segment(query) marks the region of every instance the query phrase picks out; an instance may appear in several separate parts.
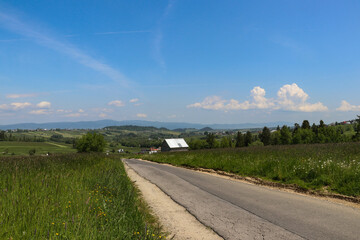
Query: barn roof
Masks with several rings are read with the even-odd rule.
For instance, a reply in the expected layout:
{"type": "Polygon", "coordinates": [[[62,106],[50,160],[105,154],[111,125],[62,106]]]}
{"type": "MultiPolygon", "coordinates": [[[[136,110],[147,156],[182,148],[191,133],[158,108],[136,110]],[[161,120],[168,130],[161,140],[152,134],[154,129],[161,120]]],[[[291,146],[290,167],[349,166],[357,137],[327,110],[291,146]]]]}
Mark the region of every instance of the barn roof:
{"type": "Polygon", "coordinates": [[[186,148],[190,147],[188,145],[183,138],[179,138],[175,139],[165,139],[166,142],[170,148],[186,148]]]}

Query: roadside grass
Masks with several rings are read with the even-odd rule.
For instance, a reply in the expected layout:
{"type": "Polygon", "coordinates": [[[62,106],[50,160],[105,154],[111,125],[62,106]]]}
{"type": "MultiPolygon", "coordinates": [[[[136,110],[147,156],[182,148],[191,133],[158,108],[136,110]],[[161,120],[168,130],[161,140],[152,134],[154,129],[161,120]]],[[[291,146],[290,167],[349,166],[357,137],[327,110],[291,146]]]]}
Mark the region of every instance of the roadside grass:
{"type": "Polygon", "coordinates": [[[0,157],[0,239],[159,239],[163,238],[160,227],[156,224],[156,220],[150,214],[145,204],[139,197],[138,191],[133,186],[126,174],[123,164],[119,158],[93,154],[68,154],[64,155],[15,157],[0,157]]]}
{"type": "Polygon", "coordinates": [[[49,153],[72,153],[76,152],[76,149],[73,149],[71,144],[60,143],[44,142],[25,142],[5,141],[0,141],[0,154],[5,155],[29,155],[29,151],[32,149],[36,150],[35,154],[38,155],[49,153]]]}
{"type": "Polygon", "coordinates": [[[201,150],[182,152],[163,153],[148,155],[141,155],[141,158],[157,162],[168,163],[180,166],[198,167],[225,171],[243,176],[258,177],[267,180],[288,184],[295,184],[301,188],[326,191],[352,196],[360,197],[360,142],[356,143],[321,144],[303,145],[272,146],[260,147],[251,147],[236,149],[223,149],[201,150]]]}

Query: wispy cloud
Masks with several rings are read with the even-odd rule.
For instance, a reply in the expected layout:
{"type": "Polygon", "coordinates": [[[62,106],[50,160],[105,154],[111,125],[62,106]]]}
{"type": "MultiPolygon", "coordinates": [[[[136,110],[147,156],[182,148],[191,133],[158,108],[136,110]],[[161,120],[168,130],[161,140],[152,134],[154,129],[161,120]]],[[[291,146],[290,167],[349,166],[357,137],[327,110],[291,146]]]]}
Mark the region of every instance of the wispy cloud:
{"type": "Polygon", "coordinates": [[[14,110],[22,109],[24,108],[31,107],[32,105],[31,103],[27,102],[15,102],[10,104],[14,110]]]}
{"type": "Polygon", "coordinates": [[[110,106],[122,107],[126,105],[120,100],[115,100],[110,102],[107,104],[110,106]]]}
{"type": "Polygon", "coordinates": [[[89,115],[86,113],[85,112],[83,109],[79,109],[77,112],[66,114],[65,117],[69,117],[73,118],[85,116],[89,115]]]}
{"type": "Polygon", "coordinates": [[[39,109],[37,110],[33,110],[29,112],[29,114],[38,115],[46,115],[51,113],[52,112],[47,109],[39,109]]]}
{"type": "Polygon", "coordinates": [[[0,39],[0,42],[16,42],[26,40],[25,38],[18,38],[14,39],[0,39]]]}
{"type": "Polygon", "coordinates": [[[154,42],[153,46],[154,52],[154,57],[155,59],[162,68],[164,69],[166,68],[166,64],[162,54],[163,33],[163,23],[166,19],[168,15],[169,15],[175,4],[176,0],[169,0],[167,5],[159,22],[155,32],[154,42]]]}
{"type": "Polygon", "coordinates": [[[147,114],[142,113],[138,113],[136,116],[140,118],[147,118],[147,114]]]}
{"type": "Polygon", "coordinates": [[[283,86],[278,90],[277,95],[277,99],[267,98],[265,96],[266,93],[264,89],[258,86],[253,88],[251,91],[251,101],[240,102],[234,99],[225,100],[218,96],[208,96],[201,102],[194,103],[187,106],[189,108],[199,108],[211,110],[244,110],[255,109],[278,110],[292,111],[305,112],[323,112],[329,109],[320,102],[314,103],[310,103],[307,101],[309,97],[297,84],[294,83],[290,85],[288,84],[283,86]]]}
{"type": "Polygon", "coordinates": [[[28,94],[10,94],[6,95],[6,98],[12,99],[21,98],[29,98],[38,96],[38,94],[32,93],[28,94]]]}
{"type": "Polygon", "coordinates": [[[0,25],[9,30],[15,33],[30,39],[41,45],[49,48],[66,55],[77,61],[79,63],[83,65],[101,73],[107,76],[114,81],[120,83],[124,86],[128,86],[129,82],[125,76],[122,73],[108,65],[97,60],[83,52],[74,46],[68,43],[63,42],[48,34],[45,31],[38,28],[34,25],[27,22],[23,21],[16,16],[7,13],[3,10],[0,9],[0,25]]]}
{"type": "Polygon", "coordinates": [[[148,30],[135,30],[131,31],[118,31],[102,32],[94,33],[94,35],[109,35],[122,34],[126,34],[141,33],[149,33],[152,31],[148,30]]]}
{"type": "Polygon", "coordinates": [[[139,99],[137,98],[133,98],[135,99],[132,99],[128,102],[132,103],[135,103],[139,101],[139,99]]]}

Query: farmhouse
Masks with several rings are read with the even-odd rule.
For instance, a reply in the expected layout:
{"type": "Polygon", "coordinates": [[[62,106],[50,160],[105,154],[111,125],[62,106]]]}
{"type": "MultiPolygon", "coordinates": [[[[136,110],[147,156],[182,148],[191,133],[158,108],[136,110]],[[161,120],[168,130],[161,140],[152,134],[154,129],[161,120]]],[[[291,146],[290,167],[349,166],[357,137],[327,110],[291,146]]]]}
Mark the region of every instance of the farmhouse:
{"type": "Polygon", "coordinates": [[[188,145],[183,138],[179,138],[175,139],[165,139],[162,144],[161,149],[162,152],[177,151],[188,151],[189,146],[188,145]]]}

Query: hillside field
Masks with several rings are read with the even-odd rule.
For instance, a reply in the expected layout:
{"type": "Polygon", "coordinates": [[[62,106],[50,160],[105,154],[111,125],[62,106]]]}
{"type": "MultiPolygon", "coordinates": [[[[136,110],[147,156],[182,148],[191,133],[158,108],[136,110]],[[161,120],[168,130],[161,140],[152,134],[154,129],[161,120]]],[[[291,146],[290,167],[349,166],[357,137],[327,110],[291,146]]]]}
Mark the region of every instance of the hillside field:
{"type": "Polygon", "coordinates": [[[0,141],[0,154],[5,155],[29,155],[29,151],[33,149],[34,149],[36,150],[35,154],[38,155],[43,155],[49,153],[69,153],[76,152],[76,148],[74,150],[71,144],[60,143],[48,142],[26,142],[4,141],[0,141]]]}

